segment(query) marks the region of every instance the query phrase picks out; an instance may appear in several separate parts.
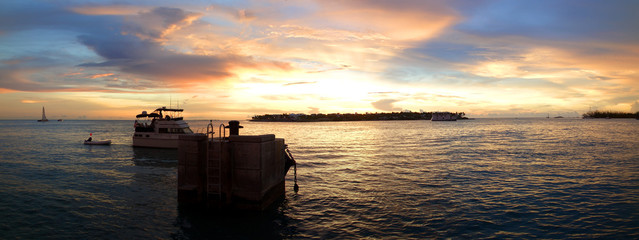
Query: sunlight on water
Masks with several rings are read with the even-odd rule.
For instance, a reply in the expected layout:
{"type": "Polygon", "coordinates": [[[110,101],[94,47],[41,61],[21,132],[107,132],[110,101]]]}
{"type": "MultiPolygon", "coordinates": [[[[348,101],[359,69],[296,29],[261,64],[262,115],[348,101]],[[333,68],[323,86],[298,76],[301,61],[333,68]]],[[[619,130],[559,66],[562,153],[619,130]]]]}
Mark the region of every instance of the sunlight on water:
{"type": "Polygon", "coordinates": [[[267,132],[291,126],[302,128],[307,132],[290,145],[299,160],[300,184],[312,189],[300,193],[292,207],[303,211],[291,211],[308,229],[306,237],[372,236],[441,237],[597,237],[616,232],[623,236],[637,228],[637,211],[633,206],[637,201],[637,172],[639,164],[636,150],[639,127],[635,121],[613,122],[585,122],[581,120],[524,120],[486,120],[451,122],[363,122],[286,124],[282,123],[256,123],[255,129],[268,128],[267,132]],[[600,219],[609,219],[610,225],[602,224],[600,219]],[[629,221],[624,211],[633,212],[629,221]],[[609,123],[620,129],[608,130],[609,123]],[[588,228],[596,223],[597,229],[588,228]]]}
{"type": "MultiPolygon", "coordinates": [[[[479,119],[453,122],[408,121],[290,123],[244,122],[240,134],[272,134],[285,139],[298,163],[299,194],[292,192],[292,172],[288,173],[286,199],[273,210],[258,214],[244,213],[211,216],[178,208],[176,191],[177,155],[175,151],[131,148],[131,121],[70,121],[43,124],[29,121],[0,121],[1,165],[0,213],[0,235],[9,238],[40,238],[53,235],[57,238],[227,238],[448,238],[460,239],[491,238],[639,238],[639,216],[639,120],[536,119],[479,119]],[[91,131],[95,140],[110,139],[115,143],[110,146],[86,146],[81,144],[91,131]],[[247,224],[256,227],[247,230],[247,224]]],[[[193,129],[205,129],[209,121],[189,121],[193,129]]]]}

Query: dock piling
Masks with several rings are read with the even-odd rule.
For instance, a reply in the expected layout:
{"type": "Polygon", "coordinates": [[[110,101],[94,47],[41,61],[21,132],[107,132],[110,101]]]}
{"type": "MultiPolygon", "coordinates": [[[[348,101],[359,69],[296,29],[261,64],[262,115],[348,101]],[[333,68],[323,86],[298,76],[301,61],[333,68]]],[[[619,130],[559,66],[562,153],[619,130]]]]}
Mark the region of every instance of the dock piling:
{"type": "Polygon", "coordinates": [[[203,134],[192,134],[180,136],[178,167],[178,199],[181,204],[194,204],[203,205],[211,209],[221,209],[232,208],[254,210],[263,210],[279,199],[283,197],[285,192],[285,148],[284,139],[276,138],[274,134],[258,135],[237,135],[240,127],[238,120],[229,122],[230,136],[226,138],[209,138],[203,134]]]}

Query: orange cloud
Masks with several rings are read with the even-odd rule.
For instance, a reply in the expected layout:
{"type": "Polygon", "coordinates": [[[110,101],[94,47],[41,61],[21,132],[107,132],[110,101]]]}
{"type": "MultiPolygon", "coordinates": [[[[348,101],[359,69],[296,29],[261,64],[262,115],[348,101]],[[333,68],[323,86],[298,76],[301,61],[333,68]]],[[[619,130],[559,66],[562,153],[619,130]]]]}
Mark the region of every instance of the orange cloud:
{"type": "Polygon", "coordinates": [[[21,100],[21,103],[28,103],[26,104],[39,103],[45,102],[47,101],[39,100],[32,100],[24,99],[26,100],[21,100]]]}
{"type": "Polygon", "coordinates": [[[325,8],[317,16],[330,24],[342,26],[347,29],[355,29],[361,31],[369,31],[381,34],[394,41],[422,41],[435,37],[442,31],[453,24],[457,22],[460,18],[455,12],[438,1],[403,1],[399,2],[391,1],[386,2],[384,1],[376,2],[361,0],[356,0],[352,1],[321,1],[318,3],[325,8]]]}
{"type": "Polygon", "coordinates": [[[84,73],[78,72],[75,72],[71,73],[67,73],[61,75],[63,76],[72,76],[81,75],[84,73]]]}
{"type": "Polygon", "coordinates": [[[0,94],[8,93],[17,92],[17,91],[12,89],[0,88],[0,94]]]}
{"type": "Polygon", "coordinates": [[[103,74],[96,74],[88,77],[91,79],[94,79],[104,77],[111,76],[115,74],[113,73],[107,73],[103,74]]]}

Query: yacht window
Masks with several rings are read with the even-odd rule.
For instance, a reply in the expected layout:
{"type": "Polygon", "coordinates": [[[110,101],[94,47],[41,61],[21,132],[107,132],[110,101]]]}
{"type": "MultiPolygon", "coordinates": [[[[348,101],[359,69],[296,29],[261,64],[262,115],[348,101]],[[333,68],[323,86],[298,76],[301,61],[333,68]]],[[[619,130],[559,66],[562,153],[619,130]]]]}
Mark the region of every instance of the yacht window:
{"type": "Polygon", "coordinates": [[[181,129],[176,128],[172,128],[171,130],[170,128],[170,133],[173,133],[180,134],[185,132],[181,129]]]}
{"type": "Polygon", "coordinates": [[[168,131],[168,129],[166,128],[159,128],[159,133],[167,133],[168,131]]]}
{"type": "Polygon", "coordinates": [[[184,128],[183,131],[184,133],[191,134],[193,133],[191,129],[187,127],[188,128],[184,128]]]}

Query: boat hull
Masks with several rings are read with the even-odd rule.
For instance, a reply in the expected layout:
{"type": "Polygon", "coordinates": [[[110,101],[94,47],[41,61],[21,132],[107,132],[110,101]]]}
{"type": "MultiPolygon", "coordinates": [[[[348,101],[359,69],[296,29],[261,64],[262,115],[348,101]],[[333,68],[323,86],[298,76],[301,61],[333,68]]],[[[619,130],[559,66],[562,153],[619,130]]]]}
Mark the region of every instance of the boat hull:
{"type": "Polygon", "coordinates": [[[84,141],[84,144],[87,145],[109,145],[111,144],[111,140],[105,140],[103,141],[84,141]]]}
{"type": "Polygon", "coordinates": [[[166,107],[162,107],[149,114],[144,111],[140,114],[136,115],[137,120],[134,125],[135,129],[132,139],[132,146],[135,147],[161,148],[172,149],[177,149],[180,135],[193,133],[187,124],[183,119],[180,114],[171,114],[174,113],[181,113],[183,109],[167,109],[166,107]],[[152,122],[148,123],[149,119],[152,122]]]}

